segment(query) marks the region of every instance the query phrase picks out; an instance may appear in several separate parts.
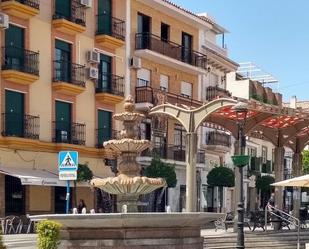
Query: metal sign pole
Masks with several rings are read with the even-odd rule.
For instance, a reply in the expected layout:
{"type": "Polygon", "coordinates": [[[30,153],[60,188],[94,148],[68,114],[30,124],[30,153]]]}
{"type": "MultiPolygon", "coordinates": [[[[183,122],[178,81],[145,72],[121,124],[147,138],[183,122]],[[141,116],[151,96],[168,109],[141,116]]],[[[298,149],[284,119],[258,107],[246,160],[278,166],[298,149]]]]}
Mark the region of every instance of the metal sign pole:
{"type": "Polygon", "coordinates": [[[67,187],[66,202],[66,214],[69,214],[70,197],[70,182],[71,181],[67,180],[67,187]]]}

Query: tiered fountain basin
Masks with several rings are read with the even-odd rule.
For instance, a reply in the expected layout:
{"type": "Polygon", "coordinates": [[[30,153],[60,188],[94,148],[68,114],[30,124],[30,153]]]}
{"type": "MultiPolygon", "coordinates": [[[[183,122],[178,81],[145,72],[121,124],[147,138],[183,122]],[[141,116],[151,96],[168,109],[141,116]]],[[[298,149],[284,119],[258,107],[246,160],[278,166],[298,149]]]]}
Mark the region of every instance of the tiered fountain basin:
{"type": "Polygon", "coordinates": [[[89,214],[85,215],[81,214],[75,215],[46,215],[32,216],[31,219],[46,219],[60,222],[63,226],[61,232],[61,242],[58,248],[61,249],[151,249],[203,249],[203,239],[200,233],[201,227],[222,217],[223,219],[223,214],[209,213],[116,213],[114,214],[89,214]]]}

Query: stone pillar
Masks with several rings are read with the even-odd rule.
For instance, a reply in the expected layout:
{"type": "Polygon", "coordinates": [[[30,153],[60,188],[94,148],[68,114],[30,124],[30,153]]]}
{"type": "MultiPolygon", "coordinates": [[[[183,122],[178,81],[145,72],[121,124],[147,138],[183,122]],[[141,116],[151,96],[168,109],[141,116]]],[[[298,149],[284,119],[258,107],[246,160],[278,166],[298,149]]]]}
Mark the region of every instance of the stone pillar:
{"type": "Polygon", "coordinates": [[[186,138],[186,211],[189,212],[196,212],[196,199],[197,195],[196,176],[196,169],[197,147],[197,133],[193,132],[194,133],[187,133],[186,138]]]}
{"type": "MultiPolygon", "coordinates": [[[[301,188],[299,187],[294,187],[293,190],[293,206],[294,216],[298,218],[299,218],[299,212],[301,204],[301,188]],[[294,191],[296,191],[296,194],[294,194],[294,191]]],[[[293,176],[296,177],[301,176],[302,168],[302,154],[299,152],[295,153],[294,152],[293,159],[292,167],[293,169],[293,176]]]]}
{"type": "MultiPolygon", "coordinates": [[[[274,163],[275,177],[275,182],[283,181],[284,179],[284,155],[285,151],[283,146],[281,147],[277,147],[276,146],[274,155],[275,157],[274,163]]],[[[283,209],[283,187],[276,187],[275,190],[275,204],[277,208],[282,209],[283,209]]]]}
{"type": "Polygon", "coordinates": [[[4,174],[0,174],[0,217],[4,217],[5,215],[5,176],[4,174]]]}

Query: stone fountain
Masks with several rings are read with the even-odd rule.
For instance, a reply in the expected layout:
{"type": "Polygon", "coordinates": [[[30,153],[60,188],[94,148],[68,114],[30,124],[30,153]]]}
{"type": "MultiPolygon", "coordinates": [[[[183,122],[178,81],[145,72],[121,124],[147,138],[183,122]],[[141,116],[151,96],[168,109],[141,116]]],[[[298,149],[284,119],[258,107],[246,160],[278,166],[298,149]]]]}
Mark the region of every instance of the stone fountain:
{"type": "Polygon", "coordinates": [[[61,240],[58,249],[168,249],[203,249],[203,239],[200,232],[201,228],[207,224],[216,220],[225,215],[213,213],[136,213],[137,209],[137,200],[139,195],[149,193],[160,187],[164,187],[167,183],[162,179],[154,179],[140,176],[140,165],[135,161],[139,153],[151,146],[150,142],[146,140],[137,140],[137,125],[145,116],[134,112],[134,102],[131,96],[125,100],[124,108],[126,112],[114,115],[114,119],[122,121],[124,128],[121,133],[121,138],[118,140],[110,140],[104,144],[106,149],[110,149],[120,154],[118,169],[119,173],[116,177],[103,179],[94,179],[90,184],[103,190],[118,196],[118,209],[127,204],[129,213],[91,214],[65,214],[61,215],[53,214],[47,215],[29,216],[33,221],[45,219],[56,221],[62,223],[61,240]]]}
{"type": "Polygon", "coordinates": [[[138,140],[138,132],[137,128],[139,123],[146,117],[142,114],[135,112],[135,105],[132,96],[128,96],[125,101],[124,106],[124,112],[113,116],[114,120],[122,121],[124,127],[120,134],[120,139],[108,141],[104,143],[104,148],[109,149],[118,154],[120,154],[117,169],[119,174],[115,177],[111,177],[104,179],[93,179],[90,184],[111,194],[117,195],[117,206],[118,212],[121,212],[123,205],[126,205],[128,212],[138,212],[137,207],[138,199],[141,194],[147,194],[153,192],[155,189],[166,186],[166,181],[161,178],[149,178],[140,176],[141,167],[136,160],[137,156],[143,151],[151,147],[151,142],[147,140],[138,140]]]}

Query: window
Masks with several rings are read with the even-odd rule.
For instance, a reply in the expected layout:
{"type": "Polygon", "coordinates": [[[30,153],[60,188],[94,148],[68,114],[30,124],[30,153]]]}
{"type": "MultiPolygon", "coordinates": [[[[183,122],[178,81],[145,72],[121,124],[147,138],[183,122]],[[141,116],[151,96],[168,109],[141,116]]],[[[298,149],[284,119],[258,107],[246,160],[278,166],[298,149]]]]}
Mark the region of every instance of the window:
{"type": "Polygon", "coordinates": [[[110,35],[112,32],[112,1],[110,0],[99,0],[98,3],[98,33],[101,34],[106,34],[110,35]]]}
{"type": "Polygon", "coordinates": [[[105,92],[111,93],[112,91],[112,57],[102,54],[100,56],[99,72],[98,87],[98,88],[104,91],[105,92]]]}
{"type": "Polygon", "coordinates": [[[185,82],[181,82],[181,95],[185,97],[190,98],[192,97],[192,84],[190,83],[185,82]]]}
{"type": "Polygon", "coordinates": [[[151,19],[149,16],[144,15],[140,13],[138,13],[138,18],[137,27],[138,33],[150,33],[150,29],[151,19]]]}
{"type": "Polygon", "coordinates": [[[141,87],[150,86],[150,77],[151,75],[150,70],[146,69],[142,69],[144,68],[137,70],[137,87],[141,87]]]}
{"type": "Polygon", "coordinates": [[[55,51],[54,72],[55,81],[71,82],[71,68],[72,70],[71,63],[71,44],[68,43],[60,40],[56,40],[55,43],[55,51]]]}
{"type": "Polygon", "coordinates": [[[170,26],[164,23],[161,23],[161,40],[166,42],[169,41],[170,31],[170,26]]]}
{"type": "Polygon", "coordinates": [[[267,160],[267,147],[263,146],[262,147],[262,163],[265,164],[267,160]]]}
{"type": "Polygon", "coordinates": [[[182,35],[182,61],[190,64],[192,61],[192,44],[193,44],[192,40],[193,40],[192,36],[188,34],[183,32],[182,35]]]}
{"type": "Polygon", "coordinates": [[[160,89],[164,91],[168,92],[169,78],[168,76],[164,75],[161,74],[160,77],[160,89]]]}

